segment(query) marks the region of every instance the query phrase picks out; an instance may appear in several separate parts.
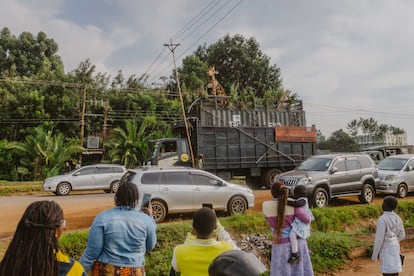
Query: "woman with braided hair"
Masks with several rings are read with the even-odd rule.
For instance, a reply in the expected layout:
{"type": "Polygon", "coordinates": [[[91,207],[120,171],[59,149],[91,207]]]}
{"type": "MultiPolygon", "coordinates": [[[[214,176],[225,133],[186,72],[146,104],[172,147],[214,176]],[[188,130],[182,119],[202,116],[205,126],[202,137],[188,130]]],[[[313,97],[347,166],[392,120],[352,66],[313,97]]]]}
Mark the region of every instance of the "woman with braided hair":
{"type": "Polygon", "coordinates": [[[291,254],[291,246],[289,238],[289,235],[292,228],[292,224],[295,218],[300,220],[305,223],[310,223],[311,217],[309,213],[302,207],[295,208],[288,205],[287,204],[289,190],[282,182],[275,182],[271,187],[272,200],[264,201],[262,207],[262,211],[266,220],[270,227],[273,234],[273,242],[271,255],[270,276],[278,275],[291,276],[313,276],[314,274],[310,257],[309,251],[306,240],[298,237],[298,252],[301,257],[296,263],[289,263],[289,259],[291,254]]]}
{"type": "Polygon", "coordinates": [[[65,228],[66,222],[61,208],[55,201],[38,201],[32,203],[28,206],[19,222],[12,240],[0,264],[0,275],[15,276],[27,275],[28,276],[46,275],[55,276],[87,276],[81,264],[65,255],[59,250],[58,240],[65,228]]]}

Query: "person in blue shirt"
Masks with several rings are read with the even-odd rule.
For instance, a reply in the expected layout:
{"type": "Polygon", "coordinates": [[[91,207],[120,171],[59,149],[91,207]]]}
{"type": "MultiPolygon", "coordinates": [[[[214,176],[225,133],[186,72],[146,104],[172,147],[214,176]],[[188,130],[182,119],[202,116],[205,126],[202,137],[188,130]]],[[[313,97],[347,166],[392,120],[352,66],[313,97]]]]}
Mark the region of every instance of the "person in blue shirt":
{"type": "Polygon", "coordinates": [[[116,206],[97,215],[90,229],[87,245],[80,260],[86,271],[92,270],[93,275],[145,275],[145,254],[153,249],[156,244],[156,224],[152,217],[152,212],[151,205],[141,210],[136,209],[139,196],[139,192],[137,186],[130,182],[121,182],[114,198],[116,206]],[[114,274],[115,270],[118,274],[114,274]]]}
{"type": "Polygon", "coordinates": [[[59,247],[58,240],[65,229],[66,224],[61,207],[55,201],[35,201],[28,206],[18,224],[16,231],[0,264],[0,275],[16,276],[25,275],[75,276],[86,276],[84,269],[80,263],[62,253],[59,247]]]}

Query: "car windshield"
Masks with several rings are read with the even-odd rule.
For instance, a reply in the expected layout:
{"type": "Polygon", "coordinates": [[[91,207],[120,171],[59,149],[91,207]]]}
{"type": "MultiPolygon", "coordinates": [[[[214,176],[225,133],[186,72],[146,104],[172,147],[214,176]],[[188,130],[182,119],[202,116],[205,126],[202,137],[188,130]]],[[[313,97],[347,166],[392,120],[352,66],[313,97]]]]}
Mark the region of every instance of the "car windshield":
{"type": "Polygon", "coordinates": [[[329,167],[332,161],[332,158],[308,158],[308,159],[301,163],[297,168],[297,170],[308,171],[326,171],[329,167]]]}
{"type": "Polygon", "coordinates": [[[384,158],[378,165],[378,169],[383,170],[398,171],[402,169],[407,162],[409,160],[405,159],[389,158],[384,158]]]}

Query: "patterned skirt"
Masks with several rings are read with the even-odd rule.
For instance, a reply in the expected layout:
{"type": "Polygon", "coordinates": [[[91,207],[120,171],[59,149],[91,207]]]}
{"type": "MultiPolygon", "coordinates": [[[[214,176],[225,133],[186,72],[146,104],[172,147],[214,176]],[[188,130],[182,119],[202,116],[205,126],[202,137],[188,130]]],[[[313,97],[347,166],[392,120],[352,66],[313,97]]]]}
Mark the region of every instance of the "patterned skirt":
{"type": "Polygon", "coordinates": [[[109,264],[99,262],[95,262],[89,275],[94,276],[145,276],[145,270],[144,266],[140,267],[120,267],[109,264]]]}

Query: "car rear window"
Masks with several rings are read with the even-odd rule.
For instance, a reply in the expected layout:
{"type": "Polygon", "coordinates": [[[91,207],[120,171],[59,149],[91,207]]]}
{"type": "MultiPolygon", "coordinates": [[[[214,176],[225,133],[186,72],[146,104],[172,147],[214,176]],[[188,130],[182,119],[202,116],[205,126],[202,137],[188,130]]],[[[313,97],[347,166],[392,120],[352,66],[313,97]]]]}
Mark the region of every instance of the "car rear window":
{"type": "Polygon", "coordinates": [[[186,172],[166,172],[165,174],[165,178],[163,178],[162,183],[163,184],[170,184],[185,185],[189,184],[188,177],[188,173],[186,172]]]}
{"type": "Polygon", "coordinates": [[[362,168],[368,168],[372,167],[372,164],[370,160],[368,160],[370,159],[364,156],[359,156],[361,157],[358,157],[359,162],[362,168]]]}
{"type": "Polygon", "coordinates": [[[161,173],[156,173],[158,172],[153,173],[149,172],[148,173],[144,173],[141,178],[141,183],[144,184],[159,184],[160,181],[159,181],[161,173]]]}
{"type": "Polygon", "coordinates": [[[116,173],[120,173],[124,172],[123,168],[121,167],[112,167],[113,171],[116,173]]]}
{"type": "Polygon", "coordinates": [[[350,160],[347,160],[345,161],[347,170],[349,171],[351,170],[355,170],[359,169],[359,165],[358,160],[354,159],[350,160]]]}
{"type": "Polygon", "coordinates": [[[97,174],[101,174],[112,173],[112,168],[110,167],[97,167],[96,170],[97,168],[96,172],[97,174]]]}

